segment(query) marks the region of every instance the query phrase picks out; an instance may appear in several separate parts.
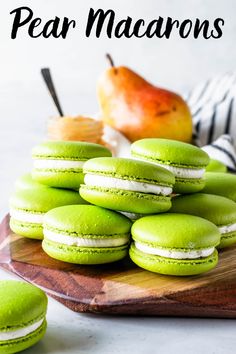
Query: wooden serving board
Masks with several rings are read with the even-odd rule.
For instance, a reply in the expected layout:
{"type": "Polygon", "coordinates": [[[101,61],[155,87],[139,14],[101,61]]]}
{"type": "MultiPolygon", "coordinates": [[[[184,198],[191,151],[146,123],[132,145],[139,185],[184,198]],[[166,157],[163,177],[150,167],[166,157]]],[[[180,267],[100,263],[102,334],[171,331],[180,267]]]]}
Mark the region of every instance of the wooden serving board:
{"type": "Polygon", "coordinates": [[[187,277],[175,277],[158,275],[139,268],[132,263],[128,258],[122,261],[111,264],[99,266],[78,266],[54,260],[46,255],[41,248],[41,242],[24,238],[11,232],[9,225],[9,216],[5,216],[0,228],[0,267],[5,269],[42,288],[50,295],[74,311],[110,314],[135,315],[187,316],[206,317],[236,318],[236,247],[227,249],[221,252],[219,265],[213,270],[203,275],[187,277]]]}

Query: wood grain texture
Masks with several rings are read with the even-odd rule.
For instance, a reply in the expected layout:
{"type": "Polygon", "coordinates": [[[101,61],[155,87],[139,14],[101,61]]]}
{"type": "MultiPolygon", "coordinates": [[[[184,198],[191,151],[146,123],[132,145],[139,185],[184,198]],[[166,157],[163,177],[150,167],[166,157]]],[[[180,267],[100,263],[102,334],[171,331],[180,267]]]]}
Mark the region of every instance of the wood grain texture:
{"type": "Polygon", "coordinates": [[[128,259],[112,264],[97,266],[78,266],[54,260],[46,255],[42,250],[40,241],[27,239],[12,233],[9,227],[9,216],[6,216],[0,227],[0,267],[16,274],[24,279],[41,287],[50,295],[74,311],[110,314],[137,315],[182,316],[207,317],[236,318],[236,247],[230,248],[220,252],[220,262],[215,269],[203,275],[186,277],[163,276],[146,271],[137,267],[128,259]]]}

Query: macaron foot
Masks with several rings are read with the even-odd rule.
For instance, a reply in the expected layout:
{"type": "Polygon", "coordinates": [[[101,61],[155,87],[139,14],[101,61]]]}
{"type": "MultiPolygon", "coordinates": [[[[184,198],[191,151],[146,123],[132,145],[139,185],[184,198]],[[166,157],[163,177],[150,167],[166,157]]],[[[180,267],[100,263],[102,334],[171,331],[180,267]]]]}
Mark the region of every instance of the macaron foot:
{"type": "Polygon", "coordinates": [[[7,341],[0,341],[0,354],[8,354],[17,353],[22,351],[33,346],[34,345],[44,337],[47,327],[47,323],[45,319],[44,321],[40,327],[33,332],[26,336],[19,338],[7,341]]]}
{"type": "Polygon", "coordinates": [[[13,232],[19,235],[29,238],[33,239],[42,240],[43,238],[43,229],[42,225],[38,224],[23,222],[18,221],[11,217],[10,220],[10,227],[13,232]]]}
{"type": "Polygon", "coordinates": [[[58,260],[70,263],[79,264],[85,264],[89,265],[98,264],[104,264],[114,262],[123,259],[128,253],[128,246],[126,245],[120,247],[108,248],[99,248],[77,247],[64,245],[53,242],[48,240],[44,240],[42,244],[43,250],[51,257],[58,260]]]}
{"type": "Polygon", "coordinates": [[[236,243],[236,232],[232,232],[230,233],[224,234],[221,236],[221,240],[219,245],[217,247],[218,249],[222,249],[227,247],[234,246],[236,243]]]}
{"type": "Polygon", "coordinates": [[[212,269],[217,265],[218,261],[218,252],[215,250],[212,255],[204,258],[194,259],[177,259],[167,258],[155,255],[147,254],[137,249],[134,244],[132,244],[129,252],[131,260],[140,267],[149,271],[165,275],[182,276],[187,276],[200,274],[208,271],[212,269]]]}
{"type": "Polygon", "coordinates": [[[160,196],[152,194],[148,194],[131,191],[108,188],[96,187],[81,185],[80,190],[80,195],[86,200],[93,204],[98,205],[105,208],[127,212],[134,213],[146,214],[150,214],[161,213],[167,211],[171,208],[171,201],[170,197],[160,196]]]}

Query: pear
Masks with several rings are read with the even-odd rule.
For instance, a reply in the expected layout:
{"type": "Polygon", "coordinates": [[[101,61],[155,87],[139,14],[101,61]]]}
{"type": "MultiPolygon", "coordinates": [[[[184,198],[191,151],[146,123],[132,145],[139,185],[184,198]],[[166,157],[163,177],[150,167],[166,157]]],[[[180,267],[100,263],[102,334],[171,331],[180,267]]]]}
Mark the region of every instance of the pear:
{"type": "Polygon", "coordinates": [[[178,140],[186,142],[191,142],[192,138],[192,119],[190,111],[184,100],[177,94],[167,90],[154,86],[132,70],[124,66],[115,67],[111,57],[107,54],[111,67],[105,71],[99,79],[97,87],[98,99],[101,111],[101,119],[107,124],[118,130],[122,133],[132,142],[144,138],[164,138],[178,140]]]}

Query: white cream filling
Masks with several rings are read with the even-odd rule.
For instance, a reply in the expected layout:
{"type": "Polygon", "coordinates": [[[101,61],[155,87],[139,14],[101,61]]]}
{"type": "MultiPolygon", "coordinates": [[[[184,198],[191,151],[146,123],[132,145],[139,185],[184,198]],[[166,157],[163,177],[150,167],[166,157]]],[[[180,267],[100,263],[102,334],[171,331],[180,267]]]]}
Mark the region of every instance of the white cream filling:
{"type": "Polygon", "coordinates": [[[175,177],[184,178],[193,178],[198,179],[203,177],[205,172],[205,168],[201,169],[187,168],[177,167],[166,164],[163,164],[153,161],[138,157],[140,158],[137,159],[140,159],[144,161],[147,161],[154,164],[166,169],[173,173],[175,177]]]}
{"type": "Polygon", "coordinates": [[[63,244],[71,246],[86,247],[116,247],[124,245],[128,243],[129,239],[129,237],[125,235],[121,237],[113,238],[115,237],[109,237],[101,239],[83,238],[78,237],[66,236],[63,235],[44,228],[44,233],[45,239],[47,239],[54,242],[63,244]]]}
{"type": "Polygon", "coordinates": [[[178,251],[170,249],[166,249],[148,246],[148,245],[140,243],[136,241],[135,244],[136,248],[145,253],[164,257],[168,258],[179,259],[195,259],[203,257],[207,257],[211,255],[214,251],[214,247],[204,249],[194,250],[182,251],[178,251]]]}
{"type": "Polygon", "coordinates": [[[152,193],[154,194],[167,196],[171,194],[172,192],[172,188],[163,186],[146,183],[122,179],[113,177],[105,176],[100,175],[86,174],[84,179],[84,183],[89,186],[102,187],[120,189],[131,191],[134,191],[144,193],[152,193]]]}
{"type": "Polygon", "coordinates": [[[42,224],[43,223],[44,213],[32,213],[11,208],[10,211],[10,216],[15,219],[22,222],[26,222],[38,224],[42,224]]]}
{"type": "Polygon", "coordinates": [[[218,228],[221,234],[224,234],[236,231],[236,223],[232,224],[219,227],[218,228]]]}
{"type": "Polygon", "coordinates": [[[198,179],[203,177],[205,172],[205,169],[199,169],[187,168],[183,168],[172,166],[166,164],[162,164],[156,163],[155,164],[168,170],[174,174],[176,178],[177,177],[184,178],[189,178],[198,179]]]}
{"type": "Polygon", "coordinates": [[[58,159],[35,159],[34,162],[34,168],[37,169],[60,169],[64,169],[77,168],[82,169],[85,162],[85,161],[64,160],[58,159]]]}
{"type": "Polygon", "coordinates": [[[24,337],[33,332],[41,326],[44,320],[44,318],[39,321],[33,324],[26,327],[22,328],[12,331],[4,332],[0,332],[0,341],[18,339],[16,338],[24,337]]]}

